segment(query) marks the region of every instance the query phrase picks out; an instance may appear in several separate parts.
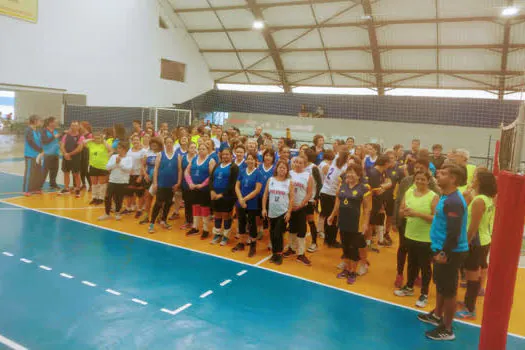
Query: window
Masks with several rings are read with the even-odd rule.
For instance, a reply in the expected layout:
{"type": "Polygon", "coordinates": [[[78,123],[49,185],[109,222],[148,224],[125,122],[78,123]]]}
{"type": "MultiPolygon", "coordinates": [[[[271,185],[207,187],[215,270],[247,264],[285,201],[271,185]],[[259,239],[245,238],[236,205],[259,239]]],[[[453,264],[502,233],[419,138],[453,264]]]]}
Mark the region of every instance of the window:
{"type": "Polygon", "coordinates": [[[163,79],[176,81],[183,82],[185,81],[185,71],[186,65],[182,63],[165,59],[161,59],[161,78],[163,79]]]}
{"type": "Polygon", "coordinates": [[[167,29],[169,28],[167,24],[162,17],[159,16],[159,27],[163,29],[167,29]]]}

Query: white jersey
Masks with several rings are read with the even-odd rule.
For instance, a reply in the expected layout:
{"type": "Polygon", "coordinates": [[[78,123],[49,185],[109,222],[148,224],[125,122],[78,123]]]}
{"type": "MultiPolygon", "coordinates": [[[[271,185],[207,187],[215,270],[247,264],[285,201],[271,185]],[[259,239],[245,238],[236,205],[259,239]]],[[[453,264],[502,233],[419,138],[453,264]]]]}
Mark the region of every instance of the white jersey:
{"type": "Polygon", "coordinates": [[[313,193],[310,200],[308,201],[312,203],[315,202],[315,198],[317,189],[317,184],[314,177],[313,176],[313,169],[317,167],[314,163],[310,163],[305,169],[306,172],[311,176],[312,176],[313,182],[314,184],[313,193]]]}
{"type": "Polygon", "coordinates": [[[324,183],[326,176],[326,174],[324,174],[323,169],[326,167],[330,167],[331,161],[325,160],[323,160],[318,166],[319,169],[321,174],[321,178],[323,182],[324,183]]]}
{"type": "Polygon", "coordinates": [[[294,205],[298,205],[302,203],[305,198],[307,194],[308,185],[310,174],[306,171],[299,173],[292,170],[290,174],[291,179],[294,186],[294,205]]]}
{"type": "Polygon", "coordinates": [[[336,195],[339,183],[339,178],[341,174],[345,172],[347,168],[347,164],[344,164],[340,169],[336,165],[336,161],[335,158],[330,166],[322,187],[321,192],[332,196],[336,195]]]}
{"type": "Polygon", "coordinates": [[[271,218],[276,218],[284,214],[288,211],[289,207],[290,184],[291,180],[289,179],[282,181],[277,180],[275,177],[270,177],[268,185],[269,201],[268,216],[271,218]]]}
{"type": "Polygon", "coordinates": [[[147,151],[143,148],[139,150],[134,152],[131,148],[126,155],[132,159],[132,166],[131,175],[141,175],[141,172],[143,164],[143,160],[147,155],[147,151]]]}

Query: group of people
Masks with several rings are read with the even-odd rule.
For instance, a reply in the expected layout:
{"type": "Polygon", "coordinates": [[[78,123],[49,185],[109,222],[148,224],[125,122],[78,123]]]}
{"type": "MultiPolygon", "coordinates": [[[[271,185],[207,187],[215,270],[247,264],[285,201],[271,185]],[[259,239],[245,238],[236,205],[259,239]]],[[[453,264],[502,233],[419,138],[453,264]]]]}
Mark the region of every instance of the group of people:
{"type": "Polygon", "coordinates": [[[427,307],[430,284],[433,275],[437,293],[437,305],[431,313],[418,315],[420,320],[437,326],[426,335],[435,340],[453,340],[452,318],[472,319],[476,317],[475,308],[478,296],[483,295],[494,212],[494,199],[497,193],[495,177],[488,169],[468,164],[469,152],[463,149],[455,149],[444,156],[442,145],[434,145],[430,151],[420,147],[420,141],[415,138],[407,151],[399,144],[383,151],[378,144],[356,145],[353,137],[336,141],[326,148],[322,134],[313,137],[313,145],[303,144],[296,149],[291,138],[274,139],[257,126],[254,135],[244,136],[235,127],[224,130],[218,125],[170,128],[164,123],[157,132],[148,120],[143,130],[141,121],[134,121],[131,135],[120,124],[101,132],[93,132],[88,122],[72,122],[67,132],[57,132],[55,117],[46,118],[42,129],[40,117],[31,116],[26,134],[24,192],[28,195],[39,193],[48,173],[51,187],[63,195],[73,192],[79,198],[83,182],[91,188],[93,205],[105,203],[105,213],[98,220],[117,219],[133,214],[140,224],[148,224],[148,233],[155,233],[157,223],[163,229],[171,230],[170,220],[178,220],[180,208],[184,207],[183,225],[187,236],[200,235],[201,240],[209,239],[211,244],[227,246],[232,238],[233,219],[238,219],[233,252],[248,250],[248,257],[254,256],[265,229],[269,227],[271,263],[282,264],[284,259],[292,257],[304,265],[311,265],[310,255],[319,249],[318,238],[322,238],[326,248],[342,249],[339,278],[352,284],[370,269],[368,254],[393,245],[392,234],[398,234],[397,265],[394,294],[402,298],[414,295],[416,286],[420,286],[420,294],[415,306],[427,307]],[[465,272],[466,295],[460,310],[456,314],[456,297],[460,270],[465,272]],[[63,158],[62,165],[65,186],[62,190],[55,184],[60,154],[63,158]],[[70,189],[69,174],[73,174],[73,188],[70,189]],[[309,232],[312,241],[307,247],[306,238],[309,232]],[[287,231],[289,235],[285,245],[284,236],[287,231]]]}

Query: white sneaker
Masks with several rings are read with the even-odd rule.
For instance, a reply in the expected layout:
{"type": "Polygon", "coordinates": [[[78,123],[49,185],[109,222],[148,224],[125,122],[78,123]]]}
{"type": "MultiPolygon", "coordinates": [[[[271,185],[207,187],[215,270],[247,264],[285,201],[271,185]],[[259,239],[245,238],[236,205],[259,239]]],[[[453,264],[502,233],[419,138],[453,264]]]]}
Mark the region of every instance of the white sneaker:
{"type": "Polygon", "coordinates": [[[428,302],[428,296],[423,294],[422,294],[416,302],[416,304],[415,305],[420,308],[425,308],[427,306],[428,302]]]}
{"type": "Polygon", "coordinates": [[[115,217],[116,220],[119,221],[123,218],[122,217],[120,214],[116,214],[115,217]]]}
{"type": "Polygon", "coordinates": [[[316,251],[317,251],[317,244],[313,243],[314,244],[311,244],[309,248],[307,250],[308,252],[313,253],[316,251]]]}
{"type": "Polygon", "coordinates": [[[346,263],[343,261],[341,261],[337,266],[338,269],[343,270],[346,268],[346,263]]]}
{"type": "Polygon", "coordinates": [[[321,231],[322,232],[318,232],[318,236],[322,239],[325,239],[325,233],[321,231]]]}
{"type": "Polygon", "coordinates": [[[359,276],[363,276],[364,275],[368,272],[368,268],[369,268],[367,263],[360,263],[358,269],[357,273],[359,276]]]}
{"type": "Polygon", "coordinates": [[[99,217],[98,216],[98,221],[103,221],[108,220],[112,217],[109,215],[103,214],[105,215],[103,215],[99,217]]]}

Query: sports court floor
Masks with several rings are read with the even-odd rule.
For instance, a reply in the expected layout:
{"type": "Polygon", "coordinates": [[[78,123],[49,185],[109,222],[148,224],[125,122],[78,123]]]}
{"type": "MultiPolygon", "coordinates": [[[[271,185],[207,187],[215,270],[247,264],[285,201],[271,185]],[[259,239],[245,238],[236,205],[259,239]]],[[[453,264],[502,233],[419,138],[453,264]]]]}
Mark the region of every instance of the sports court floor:
{"type": "MultiPolygon", "coordinates": [[[[0,168],[11,173],[0,172],[0,344],[13,349],[268,349],[272,348],[295,349],[477,349],[479,325],[456,322],[456,342],[438,343],[426,340],[423,334],[429,327],[416,320],[415,299],[400,299],[393,296],[394,248],[372,256],[372,271],[350,287],[335,277],[339,251],[324,249],[312,255],[313,267],[302,266],[292,260],[278,267],[269,264],[265,243],[261,243],[256,258],[248,259],[244,253],[231,253],[229,249],[212,246],[196,237],[187,238],[177,229],[150,235],[131,218],[99,224],[95,219],[102,212],[101,208],[88,208],[86,199],[62,198],[54,194],[28,198],[17,197],[23,180],[15,174],[22,161],[5,159],[0,168]]],[[[517,312],[524,309],[524,301],[517,296],[525,294],[525,273],[520,269],[510,330],[507,349],[525,349],[525,317],[517,312]]]]}

